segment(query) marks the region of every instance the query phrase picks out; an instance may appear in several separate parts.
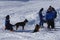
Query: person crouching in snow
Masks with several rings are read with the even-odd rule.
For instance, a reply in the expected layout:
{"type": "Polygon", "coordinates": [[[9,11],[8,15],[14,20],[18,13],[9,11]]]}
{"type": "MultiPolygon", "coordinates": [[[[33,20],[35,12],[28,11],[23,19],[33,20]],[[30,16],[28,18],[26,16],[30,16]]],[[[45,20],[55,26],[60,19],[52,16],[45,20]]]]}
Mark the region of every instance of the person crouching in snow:
{"type": "Polygon", "coordinates": [[[7,15],[5,21],[5,30],[8,30],[13,31],[13,27],[12,26],[14,25],[10,24],[10,17],[11,16],[7,15]]]}
{"type": "Polygon", "coordinates": [[[42,14],[43,8],[41,8],[39,12],[39,17],[40,21],[39,25],[40,25],[42,29],[43,27],[43,15],[42,14]]]}
{"type": "Polygon", "coordinates": [[[46,13],[46,19],[48,27],[46,28],[51,29],[49,28],[54,29],[55,28],[55,24],[54,21],[57,16],[57,13],[53,7],[49,6],[49,7],[46,13]],[[51,26],[51,27],[50,28],[50,26],[51,26]]]}

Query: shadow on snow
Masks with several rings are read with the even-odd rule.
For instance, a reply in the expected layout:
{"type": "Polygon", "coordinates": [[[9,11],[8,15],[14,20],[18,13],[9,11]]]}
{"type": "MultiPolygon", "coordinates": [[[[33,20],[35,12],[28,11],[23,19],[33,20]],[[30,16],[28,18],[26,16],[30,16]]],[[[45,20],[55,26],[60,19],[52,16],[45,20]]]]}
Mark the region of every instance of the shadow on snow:
{"type": "Polygon", "coordinates": [[[33,32],[33,30],[14,30],[14,32],[33,32]]]}

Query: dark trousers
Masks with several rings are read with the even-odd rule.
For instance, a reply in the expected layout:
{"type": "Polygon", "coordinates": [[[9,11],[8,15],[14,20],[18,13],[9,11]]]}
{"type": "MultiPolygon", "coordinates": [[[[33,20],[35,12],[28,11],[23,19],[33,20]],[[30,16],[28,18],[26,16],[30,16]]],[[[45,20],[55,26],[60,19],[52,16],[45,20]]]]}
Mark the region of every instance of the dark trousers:
{"type": "Polygon", "coordinates": [[[48,29],[52,28],[53,30],[55,27],[54,20],[47,20],[48,28],[48,29]],[[51,26],[51,27],[50,28],[50,26],[51,26]]]}
{"type": "Polygon", "coordinates": [[[4,26],[6,27],[5,30],[9,30],[13,31],[13,25],[12,24],[8,24],[4,26]]]}
{"type": "Polygon", "coordinates": [[[40,23],[39,23],[42,28],[43,26],[43,20],[40,20],[40,23]]]}

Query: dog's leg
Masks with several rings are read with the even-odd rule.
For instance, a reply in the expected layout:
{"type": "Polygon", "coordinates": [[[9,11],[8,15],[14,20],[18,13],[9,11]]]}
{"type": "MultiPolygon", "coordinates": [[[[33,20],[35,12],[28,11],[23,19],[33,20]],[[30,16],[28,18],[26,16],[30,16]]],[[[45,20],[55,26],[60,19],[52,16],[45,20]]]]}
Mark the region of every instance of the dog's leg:
{"type": "Polygon", "coordinates": [[[17,30],[19,26],[16,26],[16,30],[17,30]]]}
{"type": "Polygon", "coordinates": [[[24,26],[23,25],[22,30],[24,30],[24,26]]]}

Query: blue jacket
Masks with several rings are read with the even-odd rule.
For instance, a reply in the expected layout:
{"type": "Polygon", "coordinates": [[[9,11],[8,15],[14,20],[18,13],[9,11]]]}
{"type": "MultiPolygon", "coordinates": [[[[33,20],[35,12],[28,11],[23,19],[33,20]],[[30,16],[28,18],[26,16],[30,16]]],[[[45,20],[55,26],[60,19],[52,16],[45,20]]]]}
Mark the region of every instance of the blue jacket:
{"type": "Polygon", "coordinates": [[[51,20],[55,19],[55,17],[56,13],[53,11],[49,11],[51,12],[47,12],[46,15],[46,20],[51,20]]]}

